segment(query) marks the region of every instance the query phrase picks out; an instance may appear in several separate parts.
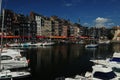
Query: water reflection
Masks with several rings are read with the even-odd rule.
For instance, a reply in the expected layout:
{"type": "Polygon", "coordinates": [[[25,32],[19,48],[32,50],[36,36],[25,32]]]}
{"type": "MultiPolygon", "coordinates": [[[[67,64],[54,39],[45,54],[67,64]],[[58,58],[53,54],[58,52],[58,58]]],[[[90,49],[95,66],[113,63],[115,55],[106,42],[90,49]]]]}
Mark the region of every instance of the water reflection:
{"type": "Polygon", "coordinates": [[[84,46],[83,47],[78,45],[63,45],[59,46],[55,46],[44,48],[45,47],[34,48],[29,50],[31,57],[31,66],[33,78],[36,78],[48,80],[53,80],[58,77],[63,77],[72,76],[77,74],[81,74],[85,72],[87,70],[89,70],[89,68],[87,67],[91,66],[91,62],[89,62],[89,57],[85,57],[87,56],[83,53],[85,53],[84,46]]]}
{"type": "Polygon", "coordinates": [[[33,80],[37,80],[37,78],[43,80],[54,80],[55,78],[62,77],[66,77],[75,76],[76,74],[83,75],[84,75],[85,72],[89,70],[91,71],[92,70],[91,66],[94,64],[88,60],[92,59],[105,58],[112,56],[112,55],[114,51],[113,45],[104,45],[100,46],[96,49],[86,49],[84,45],[74,44],[69,44],[67,45],[60,45],[41,47],[35,48],[31,48],[27,50],[27,54],[29,54],[28,58],[29,57],[31,61],[30,65],[32,76],[33,74],[33,80]]]}

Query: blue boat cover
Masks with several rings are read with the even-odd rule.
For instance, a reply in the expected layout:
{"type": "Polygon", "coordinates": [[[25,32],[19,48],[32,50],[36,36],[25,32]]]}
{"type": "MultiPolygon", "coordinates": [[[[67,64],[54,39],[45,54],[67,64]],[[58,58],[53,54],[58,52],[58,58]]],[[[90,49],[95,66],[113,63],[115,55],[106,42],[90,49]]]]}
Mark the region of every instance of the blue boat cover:
{"type": "Polygon", "coordinates": [[[112,79],[116,77],[116,74],[112,71],[107,73],[101,72],[96,71],[93,75],[93,77],[98,78],[104,80],[108,80],[112,79]]]}
{"type": "Polygon", "coordinates": [[[113,58],[111,59],[109,60],[111,61],[120,62],[120,58],[113,58]]]}

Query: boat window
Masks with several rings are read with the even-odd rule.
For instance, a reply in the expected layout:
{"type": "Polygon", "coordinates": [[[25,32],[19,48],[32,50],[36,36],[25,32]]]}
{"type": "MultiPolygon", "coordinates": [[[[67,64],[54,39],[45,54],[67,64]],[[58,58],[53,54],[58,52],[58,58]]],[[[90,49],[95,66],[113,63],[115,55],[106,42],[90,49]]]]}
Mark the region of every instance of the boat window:
{"type": "Polygon", "coordinates": [[[119,72],[120,72],[120,68],[115,67],[111,68],[114,70],[112,71],[119,72]]]}
{"type": "Polygon", "coordinates": [[[1,56],[1,60],[11,60],[13,58],[11,56],[3,55],[5,56],[1,56]]]}
{"type": "Polygon", "coordinates": [[[21,56],[16,56],[14,59],[19,61],[21,58],[21,56]]]}

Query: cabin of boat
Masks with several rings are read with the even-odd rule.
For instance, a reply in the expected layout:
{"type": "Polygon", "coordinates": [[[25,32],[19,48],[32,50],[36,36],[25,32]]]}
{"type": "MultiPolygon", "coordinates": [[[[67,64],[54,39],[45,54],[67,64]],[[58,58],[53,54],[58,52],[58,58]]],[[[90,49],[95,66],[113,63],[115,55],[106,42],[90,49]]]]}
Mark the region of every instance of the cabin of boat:
{"type": "Polygon", "coordinates": [[[10,69],[17,68],[28,67],[28,62],[26,58],[27,57],[21,56],[20,52],[19,52],[15,50],[9,49],[7,50],[6,51],[6,52],[1,53],[1,65],[4,66],[4,69],[10,69]]]}

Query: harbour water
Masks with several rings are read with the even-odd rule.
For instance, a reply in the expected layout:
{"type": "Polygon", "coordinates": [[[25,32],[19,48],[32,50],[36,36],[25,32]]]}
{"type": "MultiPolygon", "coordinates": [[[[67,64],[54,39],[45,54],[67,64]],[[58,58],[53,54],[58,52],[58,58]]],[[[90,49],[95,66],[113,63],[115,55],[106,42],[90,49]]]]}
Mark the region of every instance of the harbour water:
{"type": "Polygon", "coordinates": [[[120,44],[113,44],[105,45],[101,45],[97,48],[91,49],[87,49],[86,50],[85,45],[75,44],[66,44],[64,45],[45,46],[38,47],[26,48],[21,48],[25,50],[24,51],[22,54],[28,58],[29,60],[30,58],[30,71],[32,75],[32,80],[64,80],[65,77],[73,77],[78,74],[83,76],[86,71],[90,71],[92,70],[91,66],[94,64],[88,60],[93,59],[103,58],[104,59],[112,56],[113,52],[119,52],[120,50],[120,44]]]}

